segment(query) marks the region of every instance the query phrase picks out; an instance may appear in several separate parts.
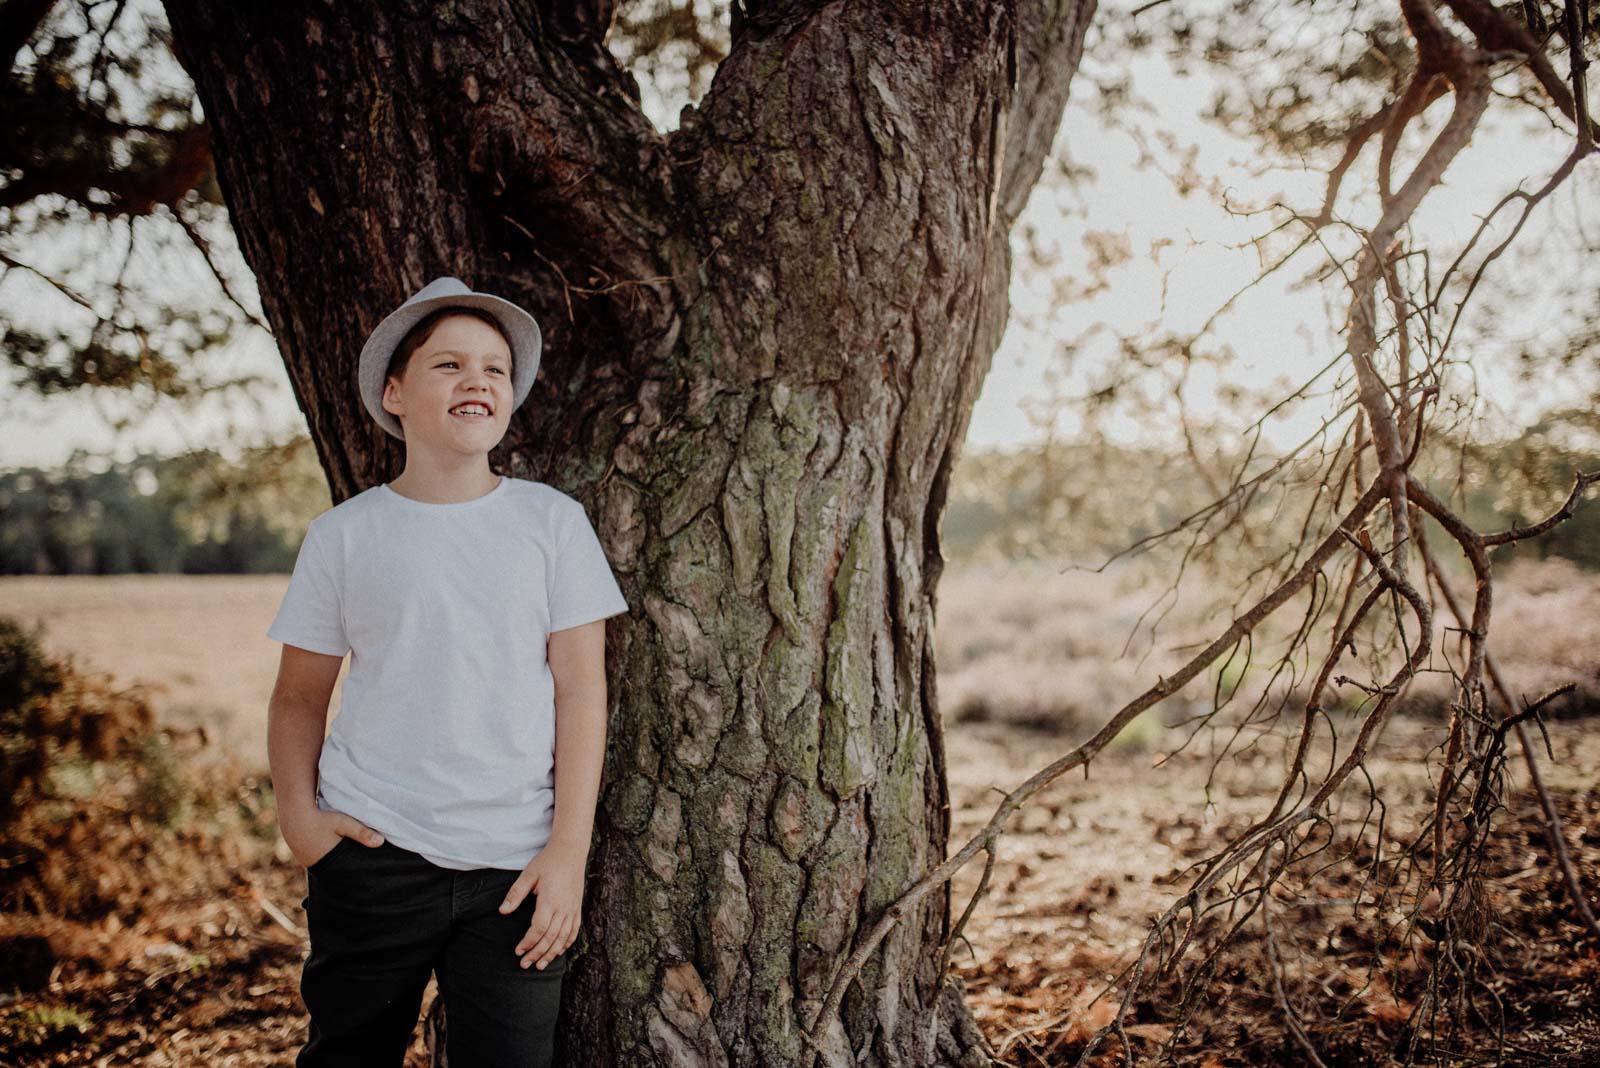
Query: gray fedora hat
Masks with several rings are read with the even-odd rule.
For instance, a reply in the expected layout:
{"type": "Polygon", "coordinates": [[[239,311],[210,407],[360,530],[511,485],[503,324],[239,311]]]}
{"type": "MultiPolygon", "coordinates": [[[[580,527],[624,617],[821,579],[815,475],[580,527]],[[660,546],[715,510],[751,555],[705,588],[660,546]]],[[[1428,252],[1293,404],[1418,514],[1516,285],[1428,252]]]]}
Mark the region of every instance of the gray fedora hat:
{"type": "Polygon", "coordinates": [[[509,338],[513,365],[513,411],[527,399],[536,376],[542,347],[541,330],[533,317],[518,305],[496,296],[472,290],[458,278],[448,276],[434,279],[385,317],[366,340],[358,364],[358,383],[363,402],[375,421],[393,436],[405,440],[400,421],[381,406],[387,368],[397,346],[415,324],[429,314],[443,307],[471,307],[491,313],[509,338]]]}

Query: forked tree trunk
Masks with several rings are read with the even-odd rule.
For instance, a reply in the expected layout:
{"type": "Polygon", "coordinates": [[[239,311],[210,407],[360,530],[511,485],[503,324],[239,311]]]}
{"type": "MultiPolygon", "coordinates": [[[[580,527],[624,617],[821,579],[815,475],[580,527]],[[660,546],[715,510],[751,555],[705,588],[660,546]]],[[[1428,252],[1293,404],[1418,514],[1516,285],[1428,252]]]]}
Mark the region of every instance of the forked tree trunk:
{"type": "MultiPolygon", "coordinates": [[[[354,364],[365,333],[409,291],[445,272],[530,307],[546,330],[540,381],[495,458],[505,472],[548,481],[586,500],[635,611],[610,624],[614,711],[584,917],[588,948],[569,973],[560,1048],[565,1065],[789,1065],[807,1062],[798,1024],[809,1019],[856,935],[910,882],[945,855],[950,816],[931,642],[941,519],[950,471],[1008,312],[1009,231],[1050,150],[1094,0],[746,4],[710,93],[670,137],[655,132],[637,107],[637,88],[597,41],[610,11],[477,0],[438,5],[344,1],[263,5],[167,0],[177,50],[200,88],[224,194],[338,500],[394,474],[402,454],[366,416],[354,390],[354,364]]],[[[934,897],[887,939],[844,1002],[841,1064],[912,1066],[985,1062],[962,1001],[935,971],[950,902],[934,897]]]]}

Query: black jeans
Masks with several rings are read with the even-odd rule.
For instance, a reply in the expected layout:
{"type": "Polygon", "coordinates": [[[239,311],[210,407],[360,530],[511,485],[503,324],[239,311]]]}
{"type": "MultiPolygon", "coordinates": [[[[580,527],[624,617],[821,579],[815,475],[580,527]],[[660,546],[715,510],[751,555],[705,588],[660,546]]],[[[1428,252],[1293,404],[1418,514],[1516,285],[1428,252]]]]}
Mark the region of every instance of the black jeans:
{"type": "Polygon", "coordinates": [[[343,836],[334,848],[307,868],[308,896],[304,902],[312,948],[302,970],[301,993],[311,1017],[309,1040],[295,1059],[297,1068],[365,1066],[400,1068],[413,1036],[430,973],[436,973],[446,1013],[445,1040],[449,1064],[461,1068],[550,1068],[562,984],[572,950],[571,946],[544,966],[523,968],[515,948],[530,925],[537,895],[529,893],[509,915],[498,910],[519,871],[484,868],[465,872],[442,868],[386,840],[376,848],[343,836]]]}

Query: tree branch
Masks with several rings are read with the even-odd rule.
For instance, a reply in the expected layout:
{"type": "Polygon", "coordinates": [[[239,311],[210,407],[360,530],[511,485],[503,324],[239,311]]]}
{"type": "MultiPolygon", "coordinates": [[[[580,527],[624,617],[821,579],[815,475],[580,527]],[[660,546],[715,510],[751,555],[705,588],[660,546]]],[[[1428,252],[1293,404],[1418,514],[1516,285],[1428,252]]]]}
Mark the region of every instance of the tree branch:
{"type": "MultiPolygon", "coordinates": [[[[981,850],[992,850],[1010,817],[1036,793],[1068,771],[1088,763],[1137,716],[1179,690],[1308,583],[1355,528],[1359,527],[1388,490],[1383,479],[1376,479],[1295,573],[1242,615],[1177,672],[1163,678],[1117,712],[1090,739],[1038,771],[1004,797],[985,826],[956,853],[915,881],[882,913],[867,932],[857,938],[854,950],[835,976],[822,1007],[801,1031],[813,1048],[820,1049],[821,1036],[833,1021],[848,985],[887,933],[922,897],[949,879],[981,850]]],[[[1346,763],[1312,801],[1273,827],[1273,833],[1298,823],[1341,781],[1364,753],[1371,726],[1378,717],[1375,710],[1346,763]]],[[[1248,851],[1243,844],[1230,854],[1234,865],[1248,851]]],[[[1379,710],[1386,709],[1394,694],[1390,693],[1379,703],[1379,710]]],[[[1417,654],[1425,656],[1428,643],[1424,640],[1417,654]]],[[[1416,655],[1404,670],[1414,670],[1416,655]]],[[[1209,878],[1219,878],[1222,872],[1214,869],[1209,878]]],[[[1378,557],[1376,565],[1387,570],[1378,557]]]]}
{"type": "Polygon", "coordinates": [[[7,0],[0,8],[0,87],[9,85],[13,80],[16,59],[21,50],[42,24],[56,0],[7,0]]]}
{"type": "MultiPolygon", "coordinates": [[[[1583,885],[1572,863],[1562,830],[1562,822],[1544,782],[1525,727],[1519,720],[1514,725],[1533,787],[1545,817],[1545,827],[1552,854],[1581,921],[1595,939],[1600,940],[1600,923],[1589,906],[1583,885]]],[[[1469,630],[1474,628],[1463,610],[1442,568],[1424,540],[1419,538],[1419,547],[1424,563],[1459,627],[1469,630]]],[[[1509,720],[1515,707],[1509,688],[1493,655],[1486,650],[1484,656],[1488,676],[1505,711],[1505,719],[1509,720]]],[[[1429,497],[1417,497],[1418,502],[1439,520],[1463,526],[1442,502],[1429,497]]],[[[1570,508],[1564,508],[1556,515],[1564,519],[1570,515],[1570,508]]],[[[1478,581],[1486,581],[1488,575],[1479,575],[1478,581]]],[[[1436,844],[1436,856],[1443,854],[1436,844]]],[[[1441,797],[1445,787],[1441,782],[1441,797]]]]}
{"type": "Polygon", "coordinates": [[[61,165],[23,166],[23,175],[0,190],[0,207],[13,207],[43,195],[56,194],[76,202],[97,215],[108,218],[149,215],[160,205],[171,207],[199,184],[211,167],[209,128],[203,122],[175,131],[162,131],[162,140],[169,142],[168,155],[155,166],[140,168],[106,168],[72,160],[61,165]],[[108,196],[103,200],[89,195],[96,190],[108,196]]]}
{"type": "MultiPolygon", "coordinates": [[[[1535,78],[1558,109],[1574,122],[1579,132],[1580,143],[1592,147],[1600,128],[1574,98],[1573,90],[1568,87],[1545,54],[1542,46],[1525,24],[1507,17],[1505,13],[1484,0],[1446,0],[1447,6],[1473,33],[1482,48],[1488,51],[1518,53],[1526,58],[1535,78]]],[[[1575,69],[1580,75],[1576,83],[1582,93],[1582,34],[1567,42],[1574,53],[1575,69]]],[[[1576,0],[1567,0],[1565,6],[1570,17],[1577,7],[1576,0]]]]}
{"type": "Polygon", "coordinates": [[[566,43],[581,43],[587,45],[602,46],[616,18],[618,5],[617,0],[537,0],[536,8],[546,33],[556,40],[566,43]]]}
{"type": "Polygon", "coordinates": [[[1019,217],[1047,162],[1069,94],[1071,74],[1077,69],[1087,31],[1095,12],[1096,2],[1081,4],[1066,0],[1032,0],[1018,4],[1010,59],[1014,91],[1006,137],[998,202],[999,214],[1007,228],[1019,217]]]}

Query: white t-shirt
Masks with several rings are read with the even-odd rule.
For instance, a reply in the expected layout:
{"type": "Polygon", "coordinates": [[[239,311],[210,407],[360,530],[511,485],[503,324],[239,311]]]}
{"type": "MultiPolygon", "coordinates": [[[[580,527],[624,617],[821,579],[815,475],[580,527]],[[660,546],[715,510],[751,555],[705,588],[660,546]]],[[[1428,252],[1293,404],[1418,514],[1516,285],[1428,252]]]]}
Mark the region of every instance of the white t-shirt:
{"type": "Polygon", "coordinates": [[[311,521],[269,637],[319,653],[352,657],[341,700],[319,760],[318,807],[347,813],[438,866],[459,870],[483,867],[520,870],[545,846],[552,832],[554,808],[554,680],[545,655],[548,634],[629,610],[582,504],[543,482],[504,477],[493,491],[469,501],[439,504],[416,501],[380,483],[330,509],[311,521]]]}

